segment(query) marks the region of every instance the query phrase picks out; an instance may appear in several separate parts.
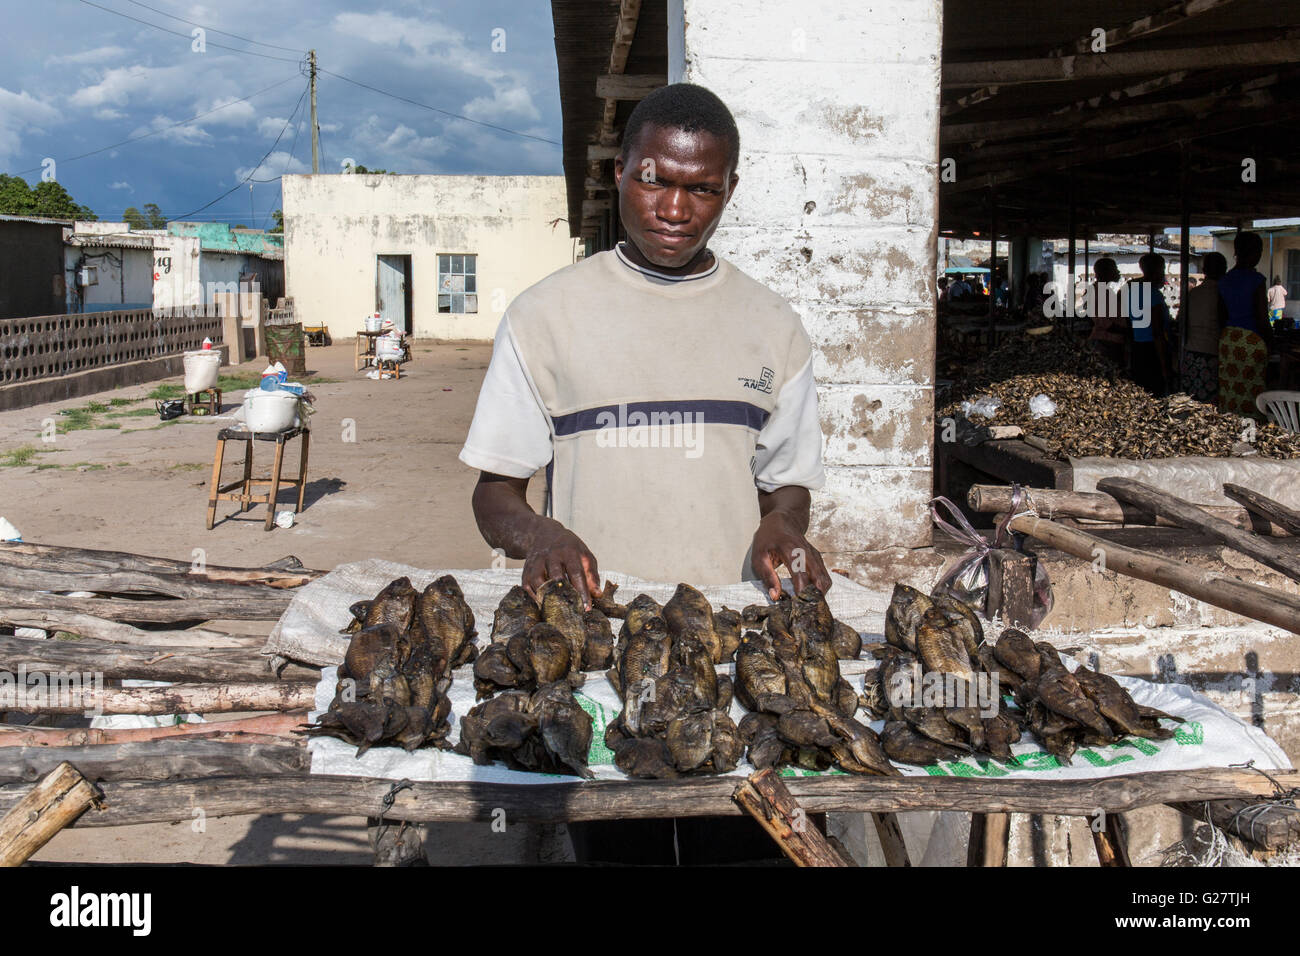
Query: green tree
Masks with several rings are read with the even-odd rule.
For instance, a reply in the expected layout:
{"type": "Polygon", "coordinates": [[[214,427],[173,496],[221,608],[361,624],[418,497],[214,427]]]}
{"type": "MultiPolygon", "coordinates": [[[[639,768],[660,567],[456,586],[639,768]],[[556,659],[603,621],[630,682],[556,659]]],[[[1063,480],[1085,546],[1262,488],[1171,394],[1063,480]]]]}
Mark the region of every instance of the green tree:
{"type": "Polygon", "coordinates": [[[93,220],[97,218],[90,209],[75,202],[62,185],[55,181],[41,182],[33,189],[20,177],[0,174],[0,213],[63,219],[93,220]]]}
{"type": "Polygon", "coordinates": [[[131,229],[140,229],[147,228],[148,221],[143,213],[135,207],[131,206],[126,208],[122,217],[131,229]]]}
{"type": "Polygon", "coordinates": [[[274,227],[268,231],[274,234],[283,233],[284,229],[284,218],[282,209],[277,209],[272,213],[272,217],[275,223],[274,227]]]}
{"type": "Polygon", "coordinates": [[[395,174],[388,170],[375,168],[371,169],[359,164],[354,167],[354,172],[358,174],[395,174]]]}
{"type": "Polygon", "coordinates": [[[162,229],[166,227],[167,221],[160,208],[156,203],[149,203],[144,206],[143,212],[148,219],[149,228],[154,229],[162,229]]]}

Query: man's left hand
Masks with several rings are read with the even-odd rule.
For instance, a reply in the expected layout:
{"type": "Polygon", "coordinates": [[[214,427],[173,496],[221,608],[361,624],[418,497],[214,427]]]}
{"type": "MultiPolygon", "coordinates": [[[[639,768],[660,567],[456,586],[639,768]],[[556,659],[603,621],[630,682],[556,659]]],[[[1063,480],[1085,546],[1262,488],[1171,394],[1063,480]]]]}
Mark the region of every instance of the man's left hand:
{"type": "Polygon", "coordinates": [[[783,563],[790,571],[794,592],[798,593],[809,584],[814,584],[825,593],[831,586],[831,579],[820,554],[807,540],[791,516],[781,510],[774,510],[763,516],[752,541],[751,562],[753,570],[766,587],[772,600],[778,600],[782,590],[776,568],[783,563]]]}

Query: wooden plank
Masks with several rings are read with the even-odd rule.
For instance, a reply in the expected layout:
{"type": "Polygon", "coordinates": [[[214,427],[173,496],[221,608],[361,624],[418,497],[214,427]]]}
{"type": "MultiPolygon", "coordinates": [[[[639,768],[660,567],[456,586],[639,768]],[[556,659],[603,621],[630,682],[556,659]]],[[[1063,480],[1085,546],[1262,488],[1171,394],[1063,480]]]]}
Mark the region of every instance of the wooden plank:
{"type": "Polygon", "coordinates": [[[53,748],[58,747],[117,744],[175,737],[221,739],[233,742],[262,743],[278,742],[305,746],[305,739],[292,733],[308,723],[306,710],[238,719],[177,724],[155,727],[119,729],[93,728],[48,728],[6,724],[0,724],[0,747],[24,746],[53,748]]]}
{"type": "Polygon", "coordinates": [[[755,819],[794,863],[800,867],[843,867],[849,865],[816,827],[773,770],[769,768],[754,773],[737,786],[733,794],[734,801],[755,819]]]}
{"type": "Polygon", "coordinates": [[[1204,70],[1227,67],[1254,67],[1285,64],[1300,60],[1300,40],[1286,39],[1276,41],[1129,52],[1122,52],[1076,56],[958,62],[943,63],[941,84],[944,89],[977,86],[1003,86],[1020,84],[1074,81],[1200,69],[1204,70]]]}
{"type": "Polygon", "coordinates": [[[1099,863],[1103,867],[1131,867],[1127,844],[1127,838],[1121,815],[1117,813],[1104,813],[1100,827],[1095,825],[1095,820],[1090,822],[1090,826],[1099,863]]]}
{"type": "Polygon", "coordinates": [[[79,598],[43,591],[37,592],[18,588],[0,587],[0,607],[27,608],[75,612],[110,621],[145,623],[172,623],[217,620],[277,620],[288,606],[293,595],[286,592],[234,600],[226,597],[215,599],[198,598],[145,600],[141,599],[79,598]]]}
{"type": "Polygon", "coordinates": [[[0,562],[0,586],[53,591],[86,591],[113,594],[133,593],[154,594],[177,598],[198,598],[217,599],[228,597],[234,600],[249,597],[262,597],[276,594],[278,589],[262,584],[241,584],[203,580],[195,575],[163,574],[131,571],[92,573],[49,571],[36,567],[21,567],[0,562]]]}
{"type": "Polygon", "coordinates": [[[1011,520],[1010,530],[1030,535],[1051,546],[1087,561],[1103,560],[1105,570],[1126,575],[1168,587],[1215,606],[1300,634],[1300,599],[1286,593],[1243,582],[1221,572],[1202,569],[1113,543],[1078,530],[1065,528],[1052,521],[1032,516],[1023,516],[1011,520]]]}
{"type": "Polygon", "coordinates": [[[0,561],[13,564],[19,555],[42,558],[28,566],[46,567],[51,570],[137,571],[147,573],[191,575],[202,580],[224,581],[247,580],[281,584],[320,577],[326,572],[305,568],[299,559],[290,554],[262,568],[246,568],[208,564],[196,569],[194,562],[131,553],[27,542],[0,542],[0,561]]]}
{"type": "Polygon", "coordinates": [[[161,780],[207,776],[236,776],[249,774],[306,773],[310,768],[310,753],[306,747],[289,744],[237,743],[191,738],[69,747],[22,747],[0,748],[0,781],[5,783],[30,782],[50,772],[63,761],[70,763],[89,780],[161,780]]]}
{"type": "Polygon", "coordinates": [[[910,860],[896,813],[870,813],[878,837],[887,867],[911,867],[910,860]]]}
{"type": "MultiPolygon", "coordinates": [[[[1088,816],[1097,810],[1126,811],[1158,803],[1248,798],[1271,795],[1273,785],[1260,774],[1238,769],[1202,769],[1116,776],[1089,781],[1052,781],[999,778],[838,776],[817,778],[782,778],[806,813],[932,810],[1041,813],[1088,816]]],[[[504,808],[508,819],[518,822],[625,819],[631,817],[730,816],[744,813],[732,800],[734,778],[713,777],[663,781],[602,781],[566,784],[501,785],[482,782],[415,783],[396,794],[387,818],[417,822],[448,821],[490,822],[494,808],[504,808]]],[[[190,820],[193,806],[203,806],[209,817],[242,814],[310,813],[376,816],[395,781],[371,778],[281,774],[187,780],[104,782],[105,810],[74,825],[99,826],[190,820]]],[[[29,791],[25,784],[0,786],[0,813],[10,808],[29,791]]],[[[1282,771],[1271,773],[1285,788],[1300,785],[1300,772],[1282,771]]]]}
{"type": "Polygon", "coordinates": [[[1173,495],[1136,480],[1121,478],[1105,478],[1097,483],[1098,490],[1162,516],[1189,530],[1208,535],[1223,544],[1295,580],[1300,582],[1300,563],[1295,554],[1272,542],[1246,532],[1173,495]]]}
{"type": "Polygon", "coordinates": [[[1223,490],[1225,496],[1240,503],[1250,512],[1263,520],[1282,527],[1291,535],[1300,535],[1300,513],[1276,501],[1250,489],[1231,483],[1224,483],[1223,490]]]}
{"type": "Polygon", "coordinates": [[[42,697],[55,699],[33,699],[33,688],[0,688],[0,710],[22,713],[61,714],[172,714],[302,710],[314,705],[315,681],[285,681],[281,682],[231,682],[223,684],[175,684],[165,687],[97,687],[84,685],[57,694],[52,687],[42,697]]]}
{"type": "Polygon", "coordinates": [[[278,678],[284,680],[319,680],[320,669],[290,663],[277,675],[272,672],[269,659],[254,648],[207,650],[160,646],[144,647],[107,644],[91,641],[32,640],[0,635],[0,669],[15,673],[22,664],[29,672],[92,671],[107,679],[142,679],[181,682],[190,681],[254,681],[278,678]]]}
{"type": "MultiPolygon", "coordinates": [[[[1050,488],[1023,488],[1026,498],[1025,505],[1034,507],[1043,518],[1067,517],[1083,518],[1120,524],[1150,525],[1176,527],[1175,522],[1101,492],[1081,492],[1050,488]]],[[[1205,511],[1242,529],[1275,536],[1286,536],[1289,532],[1282,526],[1255,516],[1245,509],[1231,506],[1199,506],[1205,511]]],[[[1013,490],[1010,486],[975,484],[969,489],[967,501],[972,510],[982,513],[1007,512],[1011,506],[1013,490]]]]}
{"type": "Polygon", "coordinates": [[[58,832],[79,817],[98,797],[98,790],[67,762],[61,762],[45,778],[28,790],[0,821],[0,867],[18,867],[44,845],[58,832]]]}
{"type": "Polygon", "coordinates": [[[988,556],[988,587],[985,611],[987,618],[998,616],[1007,626],[1030,627],[1034,608],[1034,577],[1035,560],[1034,556],[1007,549],[993,549],[988,556]]]}
{"type": "Polygon", "coordinates": [[[37,627],[51,632],[63,631],[99,642],[151,647],[163,645],[173,648],[238,648],[264,644],[265,639],[257,636],[230,635],[214,630],[196,628],[185,630],[143,630],[124,623],[105,620],[90,615],[67,611],[20,607],[0,607],[0,622],[14,626],[37,627]]]}
{"type": "Polygon", "coordinates": [[[667,76],[660,75],[604,74],[596,77],[596,95],[600,98],[629,101],[638,101],[657,89],[667,85],[667,76]]]}

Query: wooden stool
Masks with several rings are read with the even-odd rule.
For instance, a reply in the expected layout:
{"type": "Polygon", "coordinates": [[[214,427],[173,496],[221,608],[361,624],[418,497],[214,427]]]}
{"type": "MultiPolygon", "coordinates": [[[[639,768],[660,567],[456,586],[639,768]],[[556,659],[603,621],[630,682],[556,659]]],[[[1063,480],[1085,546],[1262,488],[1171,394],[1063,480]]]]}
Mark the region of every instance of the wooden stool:
{"type": "Polygon", "coordinates": [[[310,437],[310,428],[300,426],[277,432],[254,433],[242,428],[223,428],[218,432],[207,512],[206,526],[210,531],[214,525],[217,502],[223,500],[240,501],[240,513],[246,512],[255,504],[266,503],[268,507],[264,530],[271,530],[275,517],[276,499],[281,485],[297,486],[298,492],[295,514],[303,510],[310,437]],[[219,482],[226,441],[246,441],[242,478],[223,486],[219,482]],[[254,440],[275,442],[276,446],[273,468],[269,478],[252,478],[252,453],[254,440]],[[286,440],[301,436],[301,447],[299,473],[297,479],[280,477],[286,440]],[[269,485],[268,493],[259,495],[251,493],[254,485],[269,485]],[[238,493],[232,493],[238,487],[238,493]]]}
{"type": "Polygon", "coordinates": [[[219,414],[221,410],[222,392],[218,387],[187,395],[186,400],[186,412],[192,415],[196,414],[213,415],[219,414]]]}

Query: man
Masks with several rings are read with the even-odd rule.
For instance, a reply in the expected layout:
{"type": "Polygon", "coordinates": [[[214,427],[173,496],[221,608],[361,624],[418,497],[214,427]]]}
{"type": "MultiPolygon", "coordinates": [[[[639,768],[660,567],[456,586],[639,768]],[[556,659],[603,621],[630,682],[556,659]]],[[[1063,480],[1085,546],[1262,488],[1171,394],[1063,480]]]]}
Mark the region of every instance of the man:
{"type": "Polygon", "coordinates": [[[811,583],[828,590],[831,582],[820,554],[806,539],[811,494],[824,480],[811,344],[793,309],[783,299],[711,252],[707,244],[738,184],[739,133],[728,109],[714,94],[696,85],[678,84],[659,89],[641,101],[628,119],[614,172],[626,242],[553,274],[516,297],[502,320],[461,460],[481,472],[472,500],[477,523],[488,544],[523,562],[523,585],[533,594],[548,578],[567,577],[588,605],[600,584],[599,565],[648,579],[704,585],[759,579],[773,599],[781,593],[776,567],[786,565],[796,591],[811,583]],[[527,482],[542,466],[547,469],[547,514],[538,516],[526,501],[527,482]]]}

